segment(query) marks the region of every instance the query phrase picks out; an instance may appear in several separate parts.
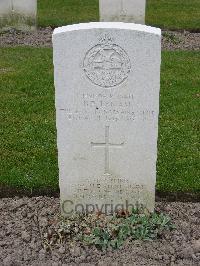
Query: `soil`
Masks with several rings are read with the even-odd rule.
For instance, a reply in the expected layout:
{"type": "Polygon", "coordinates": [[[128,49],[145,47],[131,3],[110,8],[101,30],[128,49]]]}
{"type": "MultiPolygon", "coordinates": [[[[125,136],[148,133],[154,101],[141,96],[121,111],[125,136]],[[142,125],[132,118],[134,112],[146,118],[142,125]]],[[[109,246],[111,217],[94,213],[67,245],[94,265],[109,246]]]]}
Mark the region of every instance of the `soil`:
{"type": "MultiPolygon", "coordinates": [[[[0,47],[24,46],[45,47],[52,47],[52,34],[53,30],[50,26],[46,28],[40,28],[34,32],[23,32],[11,30],[11,31],[0,34],[0,47]]],[[[163,36],[162,41],[162,49],[165,50],[200,50],[200,33],[189,32],[185,31],[181,32],[171,31],[167,31],[163,30],[162,32],[163,36]]]]}
{"type": "Polygon", "coordinates": [[[0,253],[1,265],[46,265],[50,266],[63,265],[103,265],[151,265],[155,266],[160,265],[200,265],[200,203],[180,203],[176,202],[172,203],[161,202],[157,203],[157,208],[171,217],[173,222],[177,226],[174,230],[165,234],[163,238],[151,242],[145,241],[134,241],[130,243],[126,243],[124,247],[116,251],[109,251],[103,252],[93,247],[84,246],[79,243],[74,243],[70,242],[64,246],[61,244],[53,247],[51,251],[46,251],[43,247],[44,232],[51,229],[57,222],[60,216],[59,207],[59,198],[42,197],[6,198],[0,199],[0,210],[1,214],[0,221],[0,253]]]}
{"type": "Polygon", "coordinates": [[[183,32],[169,31],[162,31],[162,49],[165,50],[194,50],[199,51],[200,49],[200,33],[196,33],[184,31],[183,32]]]}

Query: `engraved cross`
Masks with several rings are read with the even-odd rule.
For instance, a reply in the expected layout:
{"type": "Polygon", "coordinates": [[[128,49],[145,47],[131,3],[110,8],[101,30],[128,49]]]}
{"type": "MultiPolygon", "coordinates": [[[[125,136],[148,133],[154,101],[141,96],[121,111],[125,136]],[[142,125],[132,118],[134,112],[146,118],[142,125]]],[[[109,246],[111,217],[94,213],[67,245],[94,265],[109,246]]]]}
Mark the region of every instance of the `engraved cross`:
{"type": "Polygon", "coordinates": [[[124,142],[119,144],[110,143],[110,137],[109,132],[110,134],[109,128],[110,130],[109,126],[106,126],[105,129],[105,142],[101,143],[97,143],[91,142],[92,147],[97,148],[104,148],[105,150],[105,171],[104,169],[105,173],[103,174],[109,174],[110,170],[109,163],[110,160],[109,155],[110,147],[115,148],[122,148],[122,147],[124,144],[124,142]]]}
{"type": "Polygon", "coordinates": [[[121,0],[121,4],[120,9],[121,9],[120,14],[121,16],[125,16],[124,4],[124,0],[121,0]]]}
{"type": "Polygon", "coordinates": [[[15,9],[14,11],[14,5],[13,0],[11,0],[11,10],[14,14],[15,9]]]}

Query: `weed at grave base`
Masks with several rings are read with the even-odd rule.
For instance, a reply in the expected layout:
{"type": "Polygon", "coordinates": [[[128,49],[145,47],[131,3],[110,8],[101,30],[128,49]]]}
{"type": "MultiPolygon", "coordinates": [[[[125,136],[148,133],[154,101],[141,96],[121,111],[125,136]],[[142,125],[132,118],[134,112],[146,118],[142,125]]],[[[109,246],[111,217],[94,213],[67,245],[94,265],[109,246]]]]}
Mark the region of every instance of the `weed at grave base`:
{"type": "Polygon", "coordinates": [[[81,214],[75,214],[69,218],[61,218],[51,229],[47,228],[44,234],[43,245],[44,249],[48,250],[52,250],[54,246],[62,245],[67,247],[69,243],[78,243],[84,246],[85,245],[94,246],[100,250],[117,249],[123,246],[126,241],[130,242],[135,240],[150,241],[161,238],[168,232],[175,228],[170,218],[163,213],[155,212],[151,214],[149,213],[145,213],[143,209],[136,209],[129,213],[125,214],[121,212],[108,216],[98,213],[94,213],[85,215],[81,214]]]}

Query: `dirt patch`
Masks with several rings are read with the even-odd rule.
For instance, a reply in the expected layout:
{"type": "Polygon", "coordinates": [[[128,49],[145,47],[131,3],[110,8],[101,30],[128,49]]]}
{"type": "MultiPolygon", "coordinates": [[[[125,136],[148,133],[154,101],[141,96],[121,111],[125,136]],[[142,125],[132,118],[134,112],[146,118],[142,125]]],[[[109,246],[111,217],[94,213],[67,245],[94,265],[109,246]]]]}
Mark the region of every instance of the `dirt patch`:
{"type": "Polygon", "coordinates": [[[127,243],[124,247],[116,251],[112,251],[102,252],[94,248],[70,242],[65,246],[61,243],[50,251],[52,252],[46,252],[43,248],[43,233],[51,224],[55,224],[60,214],[59,209],[59,198],[41,197],[29,198],[26,197],[22,198],[16,198],[12,199],[6,198],[0,200],[0,210],[1,214],[0,229],[0,251],[1,265],[73,265],[122,265],[126,264],[133,265],[151,265],[155,266],[160,265],[199,265],[200,261],[200,203],[167,203],[161,202],[156,204],[158,209],[171,216],[174,223],[177,229],[169,233],[162,239],[151,242],[147,242],[135,241],[131,243],[127,243]]]}
{"type": "Polygon", "coordinates": [[[165,50],[200,50],[200,33],[195,33],[184,31],[185,32],[167,31],[162,31],[162,49],[165,50]]]}
{"type": "Polygon", "coordinates": [[[7,47],[24,46],[43,47],[52,47],[52,34],[53,30],[50,26],[46,28],[40,28],[36,31],[31,32],[27,32],[11,30],[0,34],[0,47],[7,47]]]}
{"type": "MultiPolygon", "coordinates": [[[[0,47],[24,46],[45,47],[52,47],[52,34],[53,30],[50,26],[46,28],[40,28],[34,32],[28,32],[12,31],[0,34],[0,47]]],[[[200,50],[200,33],[191,32],[183,31],[185,32],[167,31],[163,30],[162,47],[163,50],[200,50]]]]}

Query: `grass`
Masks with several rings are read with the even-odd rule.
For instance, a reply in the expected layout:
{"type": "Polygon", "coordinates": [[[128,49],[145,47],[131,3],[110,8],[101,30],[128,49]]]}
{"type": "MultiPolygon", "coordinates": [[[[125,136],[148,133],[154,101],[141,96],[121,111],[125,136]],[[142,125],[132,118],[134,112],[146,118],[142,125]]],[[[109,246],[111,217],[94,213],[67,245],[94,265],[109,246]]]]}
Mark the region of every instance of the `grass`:
{"type": "Polygon", "coordinates": [[[200,30],[200,0],[147,0],[147,11],[146,24],[166,29],[170,29],[174,30],[178,29],[196,30],[200,30]]]}
{"type": "Polygon", "coordinates": [[[99,0],[39,0],[38,3],[38,25],[43,27],[50,26],[54,27],[68,24],[72,24],[82,22],[98,21],[99,14],[99,10],[98,5],[99,0]]]}
{"type": "Polygon", "coordinates": [[[199,146],[199,136],[200,124],[199,120],[200,114],[199,102],[200,92],[200,78],[199,74],[200,64],[200,52],[182,51],[178,52],[164,52],[162,58],[160,112],[160,124],[159,145],[158,168],[158,176],[157,189],[160,191],[200,191],[200,169],[199,146]]]}
{"type": "MultiPolygon", "coordinates": [[[[58,175],[55,126],[54,91],[53,81],[52,48],[31,48],[18,47],[14,48],[4,48],[0,49],[0,66],[1,128],[0,150],[2,159],[0,161],[0,184],[8,185],[9,187],[22,188],[30,192],[40,188],[58,190],[58,175]]],[[[200,78],[199,74],[200,62],[200,52],[185,52],[182,51],[178,52],[163,52],[162,59],[161,92],[161,101],[159,145],[157,190],[172,192],[176,191],[195,192],[200,191],[200,174],[199,167],[200,163],[198,150],[199,136],[199,122],[200,112],[199,108],[200,86],[200,78]]]]}
{"type": "Polygon", "coordinates": [[[3,159],[1,162],[1,182],[8,184],[10,186],[21,187],[28,189],[43,187],[58,187],[58,174],[56,153],[55,130],[54,101],[53,97],[54,93],[53,80],[52,51],[47,49],[16,48],[14,49],[0,49],[1,59],[0,65],[1,103],[1,123],[3,126],[2,130],[3,138],[1,138],[1,151],[3,159]]]}
{"type": "MultiPolygon", "coordinates": [[[[146,20],[146,24],[156,26],[167,29],[181,29],[196,30],[200,30],[200,1],[198,0],[148,0],[147,3],[146,20]]],[[[76,23],[83,22],[99,21],[99,0],[38,0],[38,25],[43,27],[50,26],[54,27],[59,26],[76,23]]]]}

